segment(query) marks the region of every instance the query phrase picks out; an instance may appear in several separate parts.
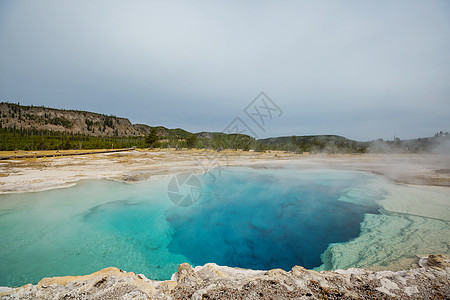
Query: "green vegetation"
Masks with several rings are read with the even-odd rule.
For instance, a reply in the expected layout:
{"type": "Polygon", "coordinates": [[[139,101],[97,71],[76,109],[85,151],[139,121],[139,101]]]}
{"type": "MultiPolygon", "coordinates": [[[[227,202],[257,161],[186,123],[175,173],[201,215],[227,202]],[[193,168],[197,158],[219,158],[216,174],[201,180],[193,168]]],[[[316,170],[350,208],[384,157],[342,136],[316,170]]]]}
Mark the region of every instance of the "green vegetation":
{"type": "Polygon", "coordinates": [[[276,150],[297,153],[309,152],[314,153],[413,153],[432,152],[441,153],[450,150],[450,136],[448,132],[439,131],[433,137],[408,140],[402,140],[396,136],[393,141],[384,141],[380,139],[368,142],[360,142],[334,135],[290,136],[269,138],[257,140],[250,136],[241,134],[228,134],[217,132],[202,132],[194,134],[180,128],[171,129],[161,126],[152,127],[144,124],[137,124],[131,125],[128,120],[111,115],[105,115],[82,111],[69,110],[69,111],[43,107],[25,106],[18,104],[0,102],[0,150],[47,150],[70,149],[111,149],[136,147],[141,148],[193,148],[214,149],[220,151],[226,149],[235,149],[259,151],[276,150]],[[44,130],[46,123],[60,126],[58,131],[44,130]],[[85,124],[77,124],[76,117],[73,113],[78,114],[85,124]],[[119,132],[133,132],[133,135],[119,136],[119,132]],[[73,132],[81,132],[84,134],[77,134],[73,132]]]}
{"type": "Polygon", "coordinates": [[[441,130],[440,132],[435,134],[433,137],[413,139],[409,140],[402,140],[397,137],[395,137],[393,141],[385,141],[380,139],[370,142],[369,147],[370,152],[377,153],[450,153],[450,134],[447,132],[443,133],[441,130]]]}
{"type": "Polygon", "coordinates": [[[60,109],[43,106],[43,105],[39,106],[29,105],[31,106],[21,105],[19,104],[21,103],[0,102],[0,105],[5,105],[9,108],[10,112],[14,113],[17,115],[21,113],[20,111],[30,111],[34,108],[39,108],[44,109],[49,112],[71,112],[80,113],[84,115],[85,117],[89,114],[95,116],[104,117],[112,119],[122,119],[118,117],[113,115],[109,115],[102,114],[86,111],[78,110],[74,110],[60,109]]]}
{"type": "Polygon", "coordinates": [[[0,150],[24,150],[28,151],[37,150],[88,149],[112,149],[136,147],[141,148],[200,148],[220,150],[229,149],[235,149],[259,151],[276,150],[297,153],[309,152],[314,153],[363,153],[367,152],[378,153],[419,153],[432,152],[441,153],[450,150],[450,135],[446,133],[439,133],[433,137],[410,140],[401,140],[397,138],[392,141],[384,141],[380,139],[372,142],[358,142],[334,135],[281,137],[256,140],[250,136],[239,134],[209,133],[204,132],[195,134],[190,133],[186,136],[185,131],[178,131],[182,136],[174,135],[160,136],[161,132],[158,127],[152,127],[148,136],[107,137],[99,137],[46,130],[5,128],[0,126],[0,150]]]}
{"type": "Polygon", "coordinates": [[[189,149],[190,148],[194,148],[192,147],[196,146],[197,140],[197,136],[195,134],[191,134],[191,136],[190,134],[186,140],[186,143],[189,149]]]}
{"type": "Polygon", "coordinates": [[[103,123],[104,127],[109,127],[114,129],[114,124],[113,120],[117,119],[116,118],[115,116],[106,116],[103,123]]]}
{"type": "Polygon", "coordinates": [[[159,136],[158,127],[152,127],[148,136],[112,137],[99,137],[46,130],[5,128],[0,128],[0,150],[6,150],[10,151],[19,150],[24,150],[28,151],[41,150],[92,149],[111,149],[137,147],[142,148],[204,148],[221,150],[226,149],[256,149],[259,143],[249,136],[241,135],[229,135],[221,133],[214,133],[210,135],[212,137],[189,133],[186,136],[186,131],[180,130],[176,130],[181,136],[175,134],[164,136],[159,136]]]}
{"type": "Polygon", "coordinates": [[[407,140],[402,140],[396,136],[393,141],[385,141],[381,139],[367,142],[360,142],[348,139],[340,136],[331,135],[298,136],[284,137],[280,137],[264,139],[257,141],[264,143],[263,149],[268,150],[272,149],[288,151],[298,153],[308,152],[315,153],[327,153],[331,154],[336,153],[424,153],[442,153],[450,151],[450,136],[448,132],[445,133],[441,131],[432,137],[407,140]]]}
{"type": "Polygon", "coordinates": [[[294,136],[288,137],[278,137],[259,140],[264,143],[264,145],[270,149],[274,148],[278,150],[291,151],[297,153],[310,152],[315,153],[319,152],[324,153],[366,153],[369,143],[354,141],[340,136],[332,135],[297,136],[294,136]]]}
{"type": "Polygon", "coordinates": [[[67,119],[63,117],[55,117],[48,119],[44,119],[46,124],[49,123],[55,125],[60,125],[66,128],[71,128],[72,126],[72,122],[67,119]]]}
{"type": "Polygon", "coordinates": [[[156,147],[160,144],[156,142],[158,142],[159,138],[157,134],[157,129],[155,128],[153,128],[150,130],[150,134],[146,137],[145,142],[149,147],[156,147]]]}
{"type": "Polygon", "coordinates": [[[111,149],[137,147],[146,147],[145,141],[145,137],[95,137],[84,135],[74,135],[65,133],[46,130],[22,129],[0,128],[0,150],[6,150],[10,151],[19,150],[31,151],[36,150],[57,150],[80,149],[111,149]]]}

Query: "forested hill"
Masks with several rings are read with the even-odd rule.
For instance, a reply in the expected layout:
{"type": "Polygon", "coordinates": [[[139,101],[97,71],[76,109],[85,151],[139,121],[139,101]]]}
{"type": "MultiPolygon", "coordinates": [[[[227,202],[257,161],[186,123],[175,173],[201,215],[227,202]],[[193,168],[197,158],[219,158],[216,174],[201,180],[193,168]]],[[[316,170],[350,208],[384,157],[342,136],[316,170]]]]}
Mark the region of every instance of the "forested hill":
{"type": "Polygon", "coordinates": [[[367,152],[376,153],[445,153],[450,154],[450,133],[440,131],[431,137],[403,140],[397,137],[390,141],[385,141],[381,139],[371,141],[363,142],[352,140],[341,136],[333,135],[289,136],[268,138],[257,140],[264,144],[266,148],[273,149],[273,148],[302,153],[304,152],[323,153],[365,153],[367,152]]]}
{"type": "Polygon", "coordinates": [[[217,132],[208,132],[192,133],[180,128],[170,129],[160,126],[153,127],[143,124],[132,124],[128,119],[114,116],[84,111],[56,109],[39,106],[24,106],[17,104],[1,102],[0,107],[0,150],[27,150],[125,148],[136,147],[183,148],[234,149],[261,151],[268,150],[278,150],[299,153],[309,152],[314,153],[363,153],[367,152],[384,153],[410,153],[425,152],[450,153],[450,135],[441,131],[432,137],[407,140],[401,140],[397,138],[391,141],[378,140],[367,142],[361,142],[334,135],[290,136],[268,138],[257,140],[250,136],[241,134],[228,134],[217,132]]]}
{"type": "Polygon", "coordinates": [[[83,135],[95,137],[126,137],[147,136],[154,127],[158,136],[166,138],[172,137],[183,138],[187,138],[191,133],[179,128],[175,129],[169,129],[162,126],[153,127],[143,124],[132,124],[128,119],[114,116],[84,111],[57,109],[40,106],[27,106],[11,103],[2,102],[0,105],[0,128],[27,131],[39,131],[60,132],[66,135],[83,135]]]}
{"type": "Polygon", "coordinates": [[[260,141],[269,147],[277,147],[286,149],[297,152],[313,152],[318,151],[322,152],[324,151],[336,153],[343,152],[365,152],[370,143],[366,142],[360,142],[348,139],[344,137],[335,135],[321,135],[301,136],[297,136],[293,136],[275,137],[258,140],[260,141]]]}
{"type": "Polygon", "coordinates": [[[216,149],[244,149],[257,148],[255,139],[246,135],[217,133],[203,133],[194,134],[180,128],[170,129],[160,126],[153,127],[145,124],[132,124],[128,119],[114,116],[84,111],[57,109],[40,106],[25,106],[13,103],[1,102],[0,107],[0,150],[39,150],[62,149],[83,149],[145,147],[164,147],[181,148],[192,147],[216,149]]]}
{"type": "Polygon", "coordinates": [[[142,133],[134,127],[128,119],[100,114],[91,112],[71,110],[65,110],[34,106],[23,106],[18,104],[4,103],[0,103],[0,127],[27,130],[25,129],[45,130],[57,132],[64,132],[68,134],[108,137],[117,136],[136,136],[142,133]]]}

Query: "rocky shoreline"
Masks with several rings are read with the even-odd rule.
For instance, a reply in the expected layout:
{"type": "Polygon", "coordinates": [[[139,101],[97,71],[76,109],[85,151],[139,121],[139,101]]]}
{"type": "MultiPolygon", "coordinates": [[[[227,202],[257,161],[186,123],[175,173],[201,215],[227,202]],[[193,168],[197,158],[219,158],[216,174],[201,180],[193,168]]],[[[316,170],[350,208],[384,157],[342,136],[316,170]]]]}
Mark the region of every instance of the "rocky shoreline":
{"type": "Polygon", "coordinates": [[[361,269],[354,269],[316,272],[296,265],[288,272],[278,269],[267,271],[259,271],[219,266],[215,264],[208,264],[194,268],[186,263],[179,265],[178,270],[169,281],[152,281],[141,275],[111,267],[86,276],[72,276],[44,278],[36,285],[29,284],[15,289],[9,288],[0,289],[0,299],[145,299],[375,299],[450,299],[450,259],[442,255],[430,255],[419,260],[419,268],[394,272],[390,271],[373,272],[361,269]]]}

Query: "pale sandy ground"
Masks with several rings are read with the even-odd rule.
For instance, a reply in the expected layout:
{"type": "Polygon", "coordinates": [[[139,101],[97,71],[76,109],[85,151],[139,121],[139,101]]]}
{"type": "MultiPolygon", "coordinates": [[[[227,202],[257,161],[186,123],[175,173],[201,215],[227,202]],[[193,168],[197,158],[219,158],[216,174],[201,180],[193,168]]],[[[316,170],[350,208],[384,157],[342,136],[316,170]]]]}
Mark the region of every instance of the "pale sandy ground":
{"type": "Polygon", "coordinates": [[[98,179],[102,178],[130,182],[150,179],[156,176],[185,172],[201,172],[213,167],[221,166],[223,167],[236,165],[260,167],[275,167],[288,166],[301,169],[308,168],[323,168],[353,170],[371,172],[382,175],[389,179],[400,183],[450,187],[450,156],[417,154],[403,155],[370,154],[360,155],[305,155],[277,152],[268,152],[264,153],[235,151],[225,151],[221,152],[200,150],[135,150],[121,153],[97,154],[64,157],[30,158],[0,161],[0,193],[36,191],[68,186],[81,179],[98,179]]]}

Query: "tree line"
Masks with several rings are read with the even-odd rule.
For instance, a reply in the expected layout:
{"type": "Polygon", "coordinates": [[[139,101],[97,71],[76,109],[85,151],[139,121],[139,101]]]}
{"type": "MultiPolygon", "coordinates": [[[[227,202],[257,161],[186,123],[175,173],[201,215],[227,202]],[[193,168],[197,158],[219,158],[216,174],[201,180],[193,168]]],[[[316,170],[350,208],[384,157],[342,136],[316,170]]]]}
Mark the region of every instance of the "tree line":
{"type": "Polygon", "coordinates": [[[47,130],[16,128],[0,128],[0,150],[14,151],[19,150],[31,151],[40,150],[96,149],[143,148],[192,148],[222,150],[228,149],[250,151],[259,151],[276,150],[297,153],[364,153],[368,152],[381,153],[417,153],[450,150],[450,135],[446,132],[439,132],[434,137],[409,140],[401,140],[397,137],[392,141],[385,141],[381,139],[369,142],[359,142],[336,136],[301,136],[281,137],[257,140],[249,136],[241,134],[209,133],[192,134],[184,131],[179,134],[161,135],[154,126],[146,136],[126,136],[102,137],[47,130]]]}

